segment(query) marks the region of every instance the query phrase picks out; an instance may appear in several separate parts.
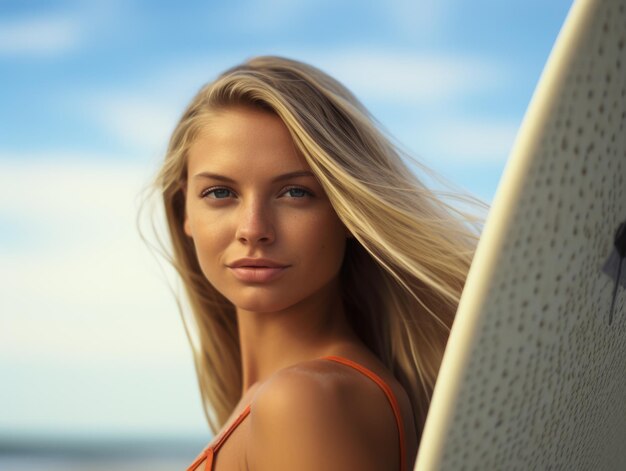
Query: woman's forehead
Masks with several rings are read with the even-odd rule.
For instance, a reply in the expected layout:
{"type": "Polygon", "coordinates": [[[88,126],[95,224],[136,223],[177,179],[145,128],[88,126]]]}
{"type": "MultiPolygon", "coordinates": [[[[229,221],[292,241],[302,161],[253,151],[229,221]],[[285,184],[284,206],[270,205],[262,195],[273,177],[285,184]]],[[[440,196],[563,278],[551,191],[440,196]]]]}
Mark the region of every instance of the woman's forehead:
{"type": "Polygon", "coordinates": [[[188,162],[189,176],[204,172],[213,173],[252,173],[265,175],[310,170],[308,163],[297,149],[286,126],[278,116],[267,112],[244,108],[235,108],[221,111],[213,116],[203,128],[188,152],[188,162]]]}

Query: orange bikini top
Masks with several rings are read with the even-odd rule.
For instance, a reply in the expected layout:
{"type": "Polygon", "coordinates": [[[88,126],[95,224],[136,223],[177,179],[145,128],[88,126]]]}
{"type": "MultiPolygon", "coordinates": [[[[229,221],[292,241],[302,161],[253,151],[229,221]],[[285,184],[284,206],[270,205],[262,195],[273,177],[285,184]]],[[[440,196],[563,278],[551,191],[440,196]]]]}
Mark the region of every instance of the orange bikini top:
{"type": "MultiPolygon", "coordinates": [[[[384,392],[392,408],[397,424],[399,436],[400,467],[402,471],[407,471],[405,436],[404,429],[399,407],[396,399],[391,389],[380,377],[370,370],[357,363],[345,358],[336,356],[327,356],[320,359],[329,360],[344,364],[353,368],[365,375],[375,382],[384,392]]],[[[216,442],[205,449],[194,461],[187,469],[187,471],[197,471],[198,466],[205,460],[205,466],[203,471],[212,471],[214,458],[219,449],[238,426],[250,413],[250,404],[248,404],[237,418],[218,438],[216,442]]]]}

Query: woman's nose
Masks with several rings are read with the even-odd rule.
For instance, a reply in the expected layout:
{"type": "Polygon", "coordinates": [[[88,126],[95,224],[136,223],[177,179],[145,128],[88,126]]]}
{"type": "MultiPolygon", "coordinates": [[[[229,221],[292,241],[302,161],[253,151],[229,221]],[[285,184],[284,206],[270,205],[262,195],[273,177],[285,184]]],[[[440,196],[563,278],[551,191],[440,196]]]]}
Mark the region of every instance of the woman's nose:
{"type": "Polygon", "coordinates": [[[238,221],[236,237],[241,243],[248,244],[255,244],[259,243],[268,244],[273,242],[275,238],[275,234],[271,214],[271,210],[258,201],[253,201],[246,204],[242,205],[238,221]]]}

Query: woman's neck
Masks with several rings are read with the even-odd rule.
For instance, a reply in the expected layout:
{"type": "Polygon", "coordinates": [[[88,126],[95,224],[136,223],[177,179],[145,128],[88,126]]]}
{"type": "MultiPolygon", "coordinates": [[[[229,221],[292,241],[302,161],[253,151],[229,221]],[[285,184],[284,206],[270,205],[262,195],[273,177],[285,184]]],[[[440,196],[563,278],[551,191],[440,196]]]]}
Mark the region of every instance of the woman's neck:
{"type": "Polygon", "coordinates": [[[348,342],[360,342],[347,322],[337,283],[333,284],[309,298],[283,311],[262,313],[237,310],[242,363],[243,383],[242,395],[253,385],[264,381],[277,371],[294,364],[332,354],[338,345],[348,342]]]}

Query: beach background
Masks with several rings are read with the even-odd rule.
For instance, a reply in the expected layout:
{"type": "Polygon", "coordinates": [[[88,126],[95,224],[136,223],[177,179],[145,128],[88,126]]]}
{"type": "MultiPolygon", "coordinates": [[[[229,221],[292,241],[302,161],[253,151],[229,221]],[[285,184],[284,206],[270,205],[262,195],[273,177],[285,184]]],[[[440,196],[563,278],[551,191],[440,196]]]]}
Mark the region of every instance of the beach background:
{"type": "Polygon", "coordinates": [[[212,437],[203,417],[190,351],[171,289],[172,273],[142,242],[137,229],[137,214],[146,190],[163,156],[167,139],[183,109],[198,89],[224,69],[255,55],[272,54],[295,58],[318,66],[347,85],[391,134],[418,159],[457,186],[490,203],[516,133],[543,66],[571,4],[571,0],[498,2],[494,0],[389,0],[376,2],[313,0],[255,0],[170,2],[138,0],[58,1],[0,2],[0,290],[0,470],[183,470],[212,437]]]}

